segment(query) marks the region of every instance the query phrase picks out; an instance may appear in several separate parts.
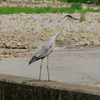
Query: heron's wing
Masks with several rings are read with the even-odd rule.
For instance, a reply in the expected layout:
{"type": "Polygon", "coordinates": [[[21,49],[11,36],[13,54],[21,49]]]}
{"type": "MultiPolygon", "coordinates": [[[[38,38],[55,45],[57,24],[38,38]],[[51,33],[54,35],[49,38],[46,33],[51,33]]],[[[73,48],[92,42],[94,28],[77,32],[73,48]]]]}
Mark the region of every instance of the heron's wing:
{"type": "Polygon", "coordinates": [[[46,43],[39,47],[36,51],[36,52],[35,56],[41,58],[43,58],[53,51],[54,44],[53,44],[49,42],[47,43],[46,43]]]}
{"type": "Polygon", "coordinates": [[[40,49],[41,51],[41,46],[39,46],[35,51],[32,56],[29,62],[29,65],[34,62],[42,58],[39,57],[40,54],[39,53],[40,49]]]}
{"type": "Polygon", "coordinates": [[[30,64],[35,61],[41,59],[42,59],[52,52],[54,47],[55,42],[50,38],[46,41],[36,49],[30,61],[29,60],[29,64],[30,64]]]}

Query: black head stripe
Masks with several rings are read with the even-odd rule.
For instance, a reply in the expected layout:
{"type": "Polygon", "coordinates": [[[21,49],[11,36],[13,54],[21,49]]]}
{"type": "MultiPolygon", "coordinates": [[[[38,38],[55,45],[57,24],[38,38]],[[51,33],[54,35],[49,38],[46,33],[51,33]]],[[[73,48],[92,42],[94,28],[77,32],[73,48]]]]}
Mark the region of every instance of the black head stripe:
{"type": "Polygon", "coordinates": [[[67,17],[71,17],[72,19],[72,16],[70,15],[66,15],[67,17]]]}

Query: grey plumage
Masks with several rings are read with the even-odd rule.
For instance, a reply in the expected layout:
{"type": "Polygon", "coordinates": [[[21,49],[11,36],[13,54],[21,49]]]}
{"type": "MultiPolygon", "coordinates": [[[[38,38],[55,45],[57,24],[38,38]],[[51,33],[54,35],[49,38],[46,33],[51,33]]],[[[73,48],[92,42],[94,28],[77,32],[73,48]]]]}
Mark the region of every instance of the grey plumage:
{"type": "Polygon", "coordinates": [[[61,32],[62,34],[62,32],[64,28],[64,26],[66,22],[66,20],[71,19],[73,19],[82,21],[82,20],[75,18],[70,15],[66,15],[66,16],[61,19],[61,20],[64,19],[62,25],[60,29],[56,34],[45,41],[44,42],[44,43],[37,48],[34,53],[32,57],[29,62],[29,65],[34,62],[40,59],[41,59],[40,71],[39,80],[41,80],[41,72],[42,68],[43,58],[47,57],[47,66],[48,78],[48,82],[50,80],[49,73],[49,66],[48,68],[49,62],[49,55],[53,50],[55,43],[56,38],[58,37],[61,32]]]}
{"type": "Polygon", "coordinates": [[[48,55],[52,52],[54,47],[56,38],[57,38],[62,31],[64,27],[65,20],[64,20],[61,28],[56,34],[45,41],[44,42],[44,43],[37,48],[32,57],[30,61],[29,60],[29,64],[30,64],[40,59],[42,59],[48,55]]]}
{"type": "Polygon", "coordinates": [[[55,44],[55,38],[54,37],[50,37],[48,40],[44,41],[44,43],[37,48],[32,57],[30,61],[29,60],[29,64],[30,64],[40,59],[42,59],[48,55],[52,52],[55,44]]]}

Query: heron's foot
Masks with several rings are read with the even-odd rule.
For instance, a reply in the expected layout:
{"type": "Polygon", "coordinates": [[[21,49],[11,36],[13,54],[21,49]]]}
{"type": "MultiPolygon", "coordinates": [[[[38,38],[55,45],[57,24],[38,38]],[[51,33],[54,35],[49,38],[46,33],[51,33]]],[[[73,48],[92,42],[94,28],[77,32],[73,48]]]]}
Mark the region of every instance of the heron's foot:
{"type": "Polygon", "coordinates": [[[39,81],[50,82],[52,80],[43,80],[39,79],[39,81]]]}
{"type": "Polygon", "coordinates": [[[48,81],[51,81],[49,78],[48,81]]]}

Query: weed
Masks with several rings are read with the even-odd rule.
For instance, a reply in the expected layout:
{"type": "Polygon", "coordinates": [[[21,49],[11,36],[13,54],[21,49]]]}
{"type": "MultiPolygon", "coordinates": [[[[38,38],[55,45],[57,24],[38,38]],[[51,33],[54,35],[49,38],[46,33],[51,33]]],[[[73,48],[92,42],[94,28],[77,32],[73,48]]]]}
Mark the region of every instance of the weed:
{"type": "Polygon", "coordinates": [[[63,44],[63,41],[61,40],[56,40],[56,44],[60,46],[64,45],[63,44]]]}
{"type": "Polygon", "coordinates": [[[78,11],[84,14],[87,12],[100,12],[100,9],[95,9],[97,10],[90,8],[86,8],[88,9],[80,10],[78,11]]]}
{"type": "Polygon", "coordinates": [[[80,19],[84,21],[85,21],[85,14],[83,13],[81,13],[80,19]]]}
{"type": "Polygon", "coordinates": [[[84,22],[85,20],[85,13],[88,12],[100,12],[100,9],[95,10],[93,9],[88,8],[83,10],[82,9],[80,10],[79,11],[81,15],[80,19],[81,18],[84,22]]]}
{"type": "Polygon", "coordinates": [[[100,16],[97,20],[98,23],[100,23],[100,16]]]}
{"type": "Polygon", "coordinates": [[[84,33],[85,31],[81,29],[76,33],[84,33]]]}
{"type": "Polygon", "coordinates": [[[70,3],[74,2],[87,3],[87,1],[90,1],[90,3],[100,4],[100,0],[59,0],[62,2],[70,2],[70,3]]]}
{"type": "Polygon", "coordinates": [[[71,8],[78,10],[82,9],[82,4],[79,2],[75,3],[77,2],[75,2],[71,4],[71,8]]]}

